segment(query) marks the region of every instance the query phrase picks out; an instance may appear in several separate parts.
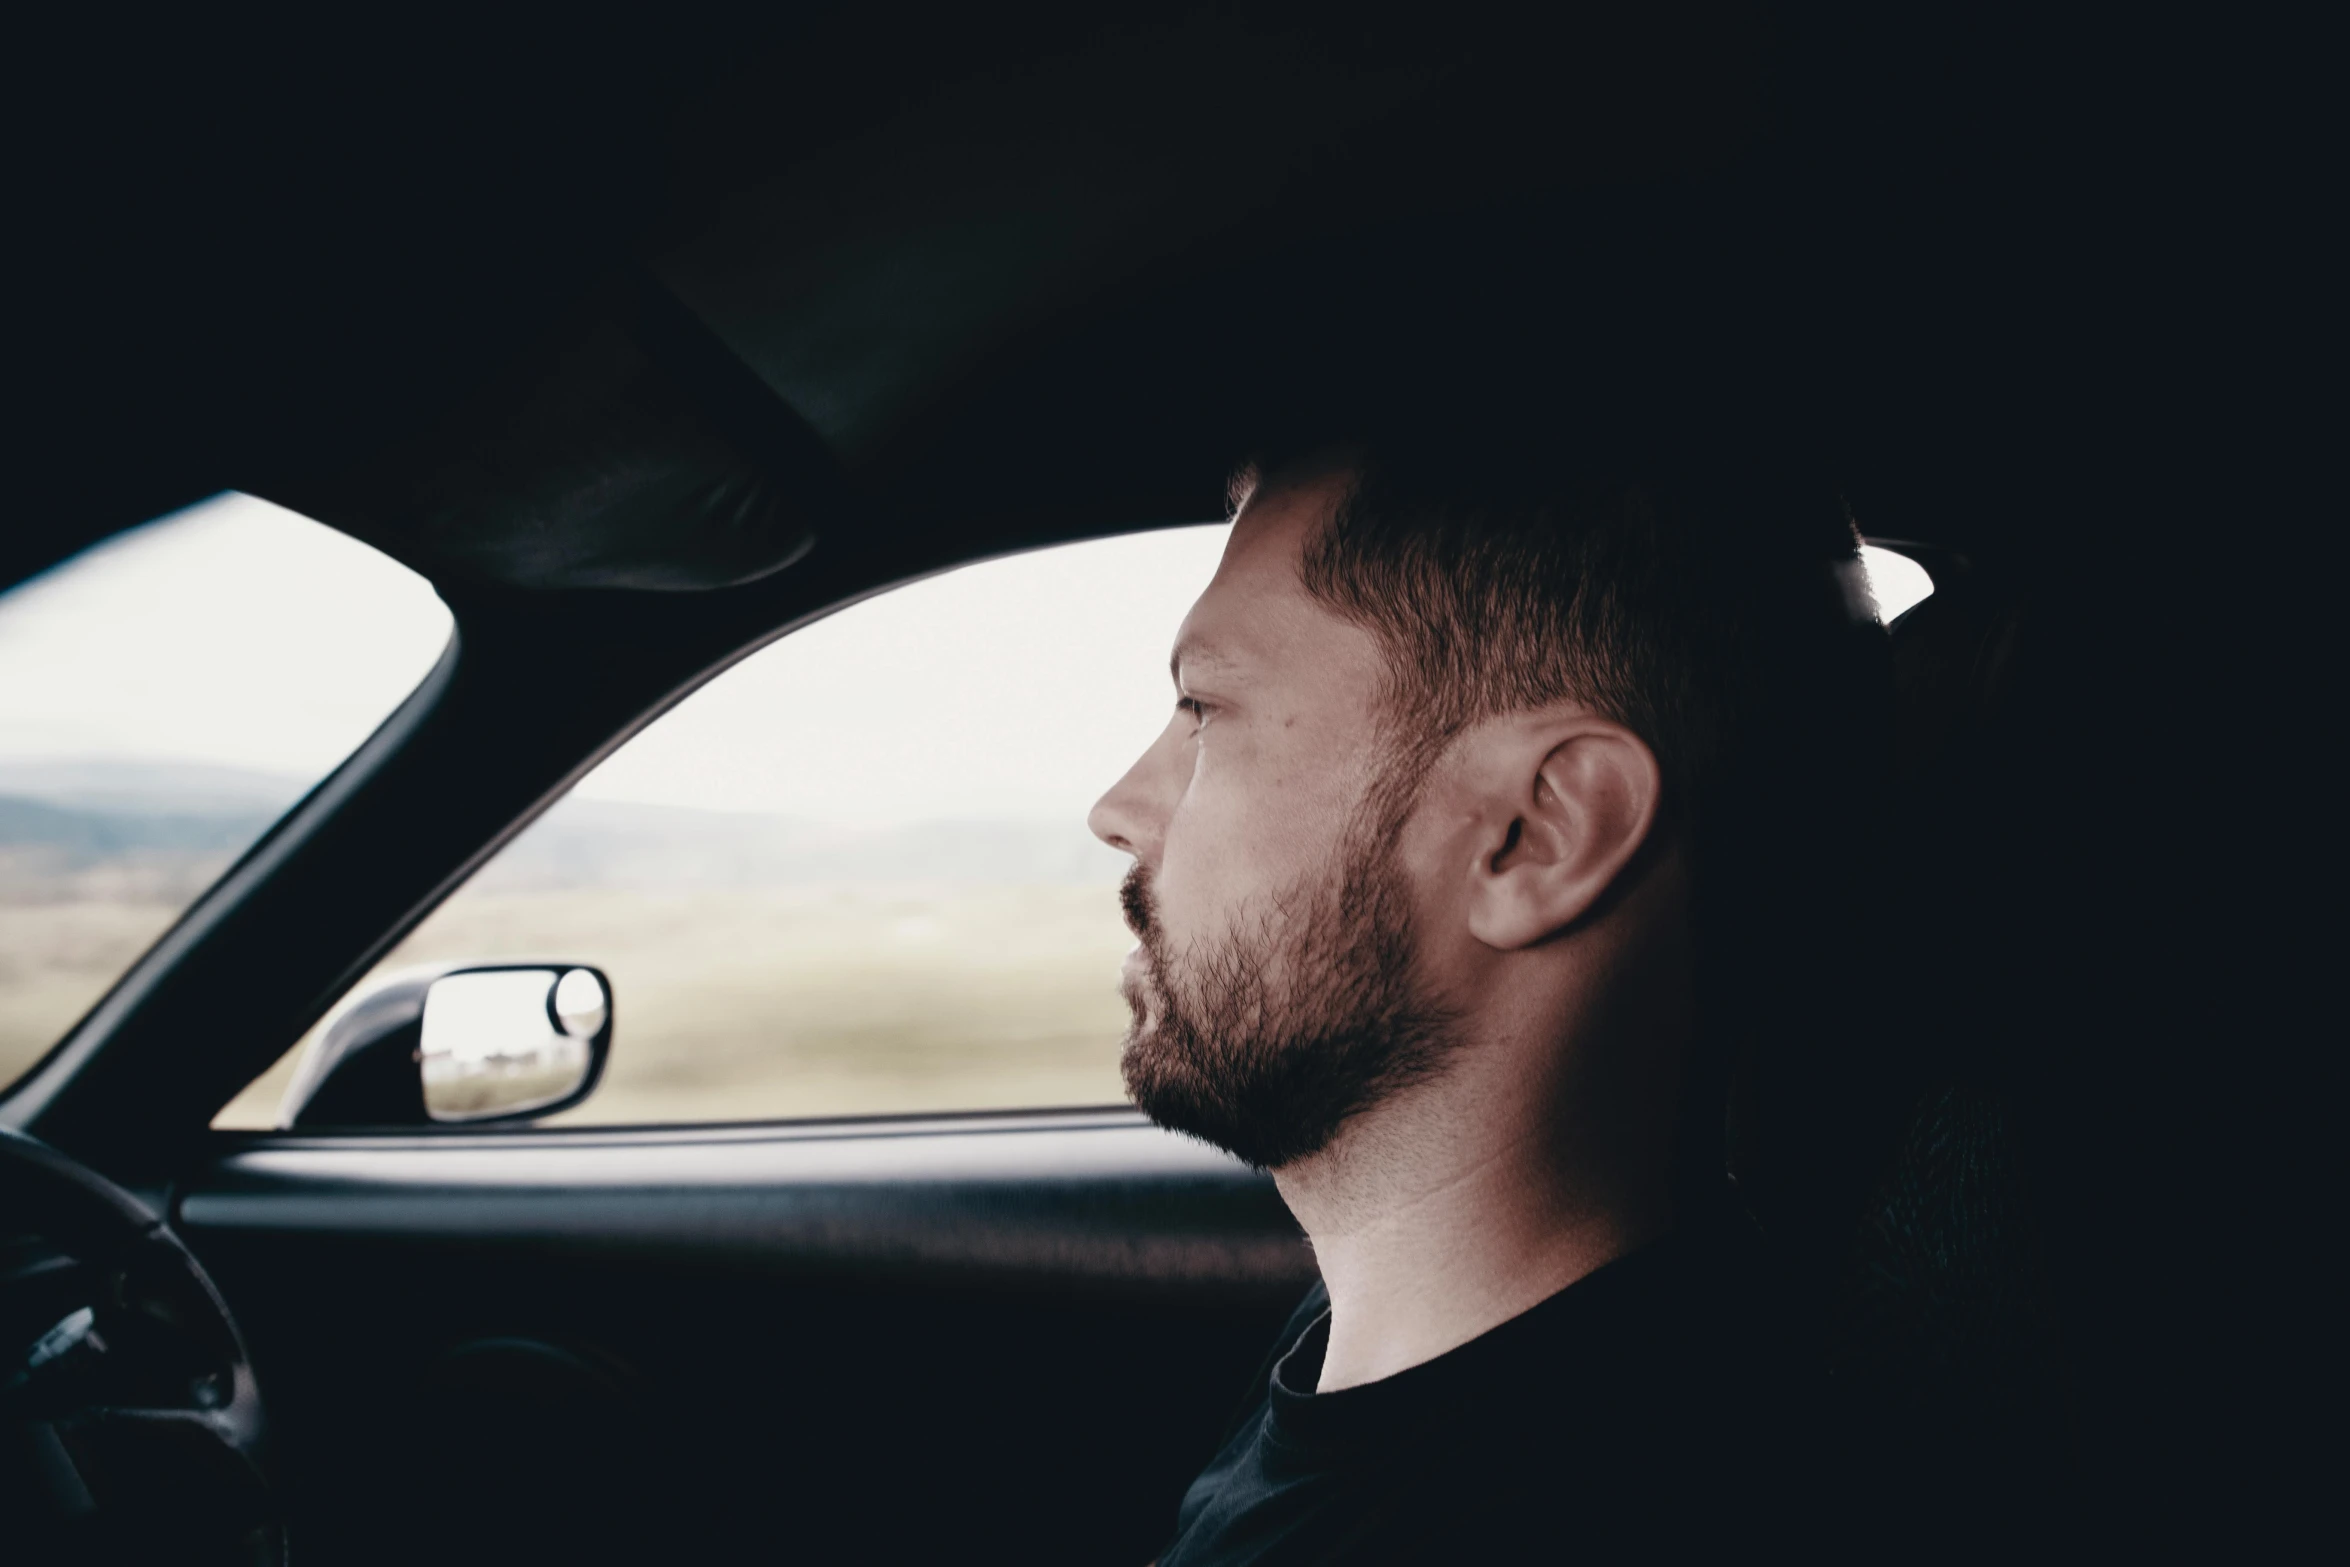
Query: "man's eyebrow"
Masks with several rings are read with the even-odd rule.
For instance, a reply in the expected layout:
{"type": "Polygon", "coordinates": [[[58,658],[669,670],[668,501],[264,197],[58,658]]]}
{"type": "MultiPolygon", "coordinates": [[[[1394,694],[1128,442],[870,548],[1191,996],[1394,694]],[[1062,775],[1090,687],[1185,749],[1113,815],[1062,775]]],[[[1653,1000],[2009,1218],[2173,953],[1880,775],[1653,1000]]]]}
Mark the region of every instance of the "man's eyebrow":
{"type": "Polygon", "coordinates": [[[1190,638],[1178,643],[1172,652],[1169,663],[1170,677],[1180,691],[1182,684],[1182,670],[1186,664],[1207,665],[1230,664],[1230,658],[1216,645],[1196,638],[1190,638]]]}

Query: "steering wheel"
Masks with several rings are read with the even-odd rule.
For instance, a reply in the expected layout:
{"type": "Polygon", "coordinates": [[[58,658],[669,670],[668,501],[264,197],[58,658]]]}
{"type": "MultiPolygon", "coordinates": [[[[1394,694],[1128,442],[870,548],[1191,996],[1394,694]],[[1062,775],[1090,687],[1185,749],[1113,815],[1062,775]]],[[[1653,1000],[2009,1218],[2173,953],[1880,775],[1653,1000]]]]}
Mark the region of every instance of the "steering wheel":
{"type": "Polygon", "coordinates": [[[263,1403],[241,1335],[217,1289],[163,1219],[128,1191],[36,1139],[0,1127],[0,1555],[13,1562],[184,1562],[276,1567],[285,1561],[285,1533],[266,1465],[263,1403]]]}

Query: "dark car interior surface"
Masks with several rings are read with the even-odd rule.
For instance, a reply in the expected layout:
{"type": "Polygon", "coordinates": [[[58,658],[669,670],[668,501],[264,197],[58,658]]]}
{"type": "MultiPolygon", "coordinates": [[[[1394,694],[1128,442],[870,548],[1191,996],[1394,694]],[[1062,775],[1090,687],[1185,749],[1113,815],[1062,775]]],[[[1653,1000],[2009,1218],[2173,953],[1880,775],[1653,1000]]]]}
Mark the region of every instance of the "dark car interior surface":
{"type": "Polygon", "coordinates": [[[1763,460],[1839,484],[1863,532],[1926,567],[1936,592],[1893,627],[1901,710],[1876,953],[1889,966],[1868,1059],[1794,1063],[1744,1108],[1742,1192],[1807,1280],[1820,1366],[1873,1435],[1849,1493],[1886,1559],[2219,1546],[2284,1535],[2317,1482],[2314,1187],[2321,1041],[2289,999],[2318,972],[2301,829],[2290,566],[2340,514],[2288,480],[2321,426],[2298,290],[2320,274],[2303,44],[2074,9],[1768,7],[1730,3],[1373,14],[1250,7],[944,11],[816,5],[297,33],[188,16],[24,32],[10,276],[20,452],[0,550],[0,589],[150,518],[237,489],[342,530],[429,577],[457,630],[423,685],[260,841],[0,1101],[0,1558],[315,1561],[1148,1561],[1313,1264],[1267,1178],[1116,1108],[686,1126],[425,1125],[389,1110],[278,1131],[214,1131],[213,1117],[466,878],[630,735],[752,649],[894,582],[1024,548],[1220,518],[1226,469],[1266,427],[1406,409],[1573,409],[1563,441],[1625,464],[1763,460]]]}

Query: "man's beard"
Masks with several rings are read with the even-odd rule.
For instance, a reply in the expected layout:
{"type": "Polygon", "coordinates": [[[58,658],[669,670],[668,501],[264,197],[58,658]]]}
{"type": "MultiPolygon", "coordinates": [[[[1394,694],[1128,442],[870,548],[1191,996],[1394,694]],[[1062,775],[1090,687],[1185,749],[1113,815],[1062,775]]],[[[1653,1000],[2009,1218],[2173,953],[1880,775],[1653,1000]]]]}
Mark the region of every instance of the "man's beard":
{"type": "Polygon", "coordinates": [[[1146,960],[1123,986],[1134,1020],[1124,1042],[1122,1072],[1131,1098],[1158,1124],[1200,1138],[1259,1168],[1278,1168],[1323,1150],[1346,1121],[1435,1070],[1452,1040],[1452,1015],[1424,995],[1418,973],[1408,890],[1383,834],[1358,830],[1342,846],[1336,874],[1299,883],[1215,938],[1198,941],[1176,961],[1157,916],[1148,873],[1138,861],[1121,887],[1121,900],[1146,960]]]}

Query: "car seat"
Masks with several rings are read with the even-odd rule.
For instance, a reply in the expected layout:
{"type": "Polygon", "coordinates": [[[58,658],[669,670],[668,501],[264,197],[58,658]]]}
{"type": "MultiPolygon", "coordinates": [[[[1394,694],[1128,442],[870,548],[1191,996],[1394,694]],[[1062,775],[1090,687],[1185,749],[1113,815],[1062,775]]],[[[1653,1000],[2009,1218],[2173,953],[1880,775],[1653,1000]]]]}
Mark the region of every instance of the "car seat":
{"type": "MultiPolygon", "coordinates": [[[[2074,1443],[2071,1405],[2035,1197],[2026,1096],[2018,1094],[2017,963],[1999,845],[2006,801],[2031,798],[2011,728],[2019,675],[2029,672],[2029,597],[2015,581],[1952,551],[1878,540],[1926,566],[1935,591],[1890,628],[1892,728],[1866,799],[1825,827],[1804,822],[1799,800],[1779,843],[1766,929],[1742,928],[1731,1062],[1729,1161],[1737,1194],[1787,1275],[1831,1411],[1829,1504],[1856,1548],[1906,1559],[2000,1547],[2038,1522],[2061,1487],[2074,1443]]],[[[1875,684],[1868,710],[1882,716],[1886,686],[1875,684]]]]}
{"type": "Polygon", "coordinates": [[[2077,1439],[2058,1318],[2035,1201],[2026,1094],[2020,1091],[2010,1009],[2019,1003],[2001,909],[2020,889],[1998,885],[2001,859],[1982,838],[1999,830],[1998,799],[2012,799],[2019,749],[2008,732],[2019,681],[2029,675],[2030,597],[2019,584],[1952,551],[1892,544],[1928,568],[1936,591],[1894,624],[1895,758],[1880,855],[1869,1023],[1854,1038],[1872,1057],[1845,1101],[1818,1108],[1860,1118],[1840,1139],[1847,1155],[1841,1254],[1825,1254],[1825,1363],[1831,1384],[1861,1443],[1855,1516],[1880,1512],[1907,1556],[2046,1543],[2077,1439]]]}

